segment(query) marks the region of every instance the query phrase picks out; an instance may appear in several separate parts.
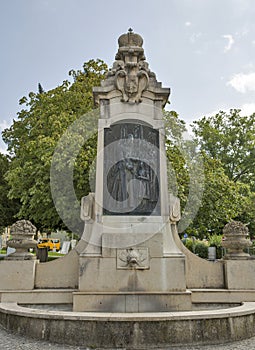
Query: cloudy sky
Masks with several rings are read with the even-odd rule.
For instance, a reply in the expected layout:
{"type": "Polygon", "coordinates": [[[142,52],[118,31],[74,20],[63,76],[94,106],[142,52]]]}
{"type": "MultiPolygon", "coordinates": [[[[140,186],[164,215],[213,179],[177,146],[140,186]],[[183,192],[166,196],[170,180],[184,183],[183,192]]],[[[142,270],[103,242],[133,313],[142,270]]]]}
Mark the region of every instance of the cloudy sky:
{"type": "MultiPolygon", "coordinates": [[[[56,87],[64,80],[69,78],[68,71],[72,69],[80,69],[86,60],[100,58],[110,66],[117,51],[117,38],[130,27],[143,36],[144,42],[145,54],[151,70],[155,72],[159,81],[166,87],[171,87],[171,104],[168,108],[176,110],[187,123],[221,109],[240,108],[245,115],[255,112],[255,0],[159,0],[155,1],[137,0],[120,1],[114,0],[9,0],[0,2],[0,17],[1,39],[0,64],[1,77],[0,84],[0,130],[10,125],[19,109],[18,100],[31,91],[37,91],[38,83],[46,90],[56,87]]],[[[0,151],[4,150],[5,146],[0,138],[0,151]]]]}

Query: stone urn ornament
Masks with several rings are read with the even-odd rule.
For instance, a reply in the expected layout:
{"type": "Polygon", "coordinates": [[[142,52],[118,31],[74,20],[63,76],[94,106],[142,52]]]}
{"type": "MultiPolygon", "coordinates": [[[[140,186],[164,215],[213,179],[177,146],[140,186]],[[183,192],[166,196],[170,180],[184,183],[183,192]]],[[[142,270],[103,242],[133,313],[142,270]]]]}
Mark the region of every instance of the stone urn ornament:
{"type": "Polygon", "coordinates": [[[36,232],[36,228],[30,221],[26,220],[19,220],[11,226],[10,231],[11,235],[11,239],[7,241],[7,246],[16,249],[16,251],[5,258],[5,260],[34,260],[37,258],[33,254],[29,252],[29,248],[35,248],[38,243],[34,240],[34,236],[36,232]]]}
{"type": "Polygon", "coordinates": [[[245,259],[250,259],[250,254],[244,252],[244,249],[252,245],[252,244],[249,238],[249,232],[247,226],[240,222],[236,221],[233,221],[227,224],[226,224],[223,230],[224,239],[222,242],[222,246],[227,249],[227,253],[224,257],[224,259],[232,260],[245,259]]]}

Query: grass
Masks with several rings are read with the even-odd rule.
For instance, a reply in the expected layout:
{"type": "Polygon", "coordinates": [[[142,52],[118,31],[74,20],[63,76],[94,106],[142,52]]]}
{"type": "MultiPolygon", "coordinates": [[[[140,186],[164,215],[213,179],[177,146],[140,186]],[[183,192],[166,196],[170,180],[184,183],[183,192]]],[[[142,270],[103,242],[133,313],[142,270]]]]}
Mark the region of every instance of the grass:
{"type": "MultiPolygon", "coordinates": [[[[59,252],[48,251],[48,261],[51,261],[63,256],[65,256],[65,254],[57,253],[59,252]]],[[[0,252],[0,254],[5,255],[6,255],[6,249],[1,249],[0,252]]],[[[5,257],[1,257],[0,259],[2,260],[5,257]]],[[[35,255],[35,251],[33,254],[35,255]]]]}
{"type": "Polygon", "coordinates": [[[48,253],[48,257],[54,257],[56,258],[61,257],[66,255],[64,254],[63,254],[56,252],[49,251],[48,253]]]}
{"type": "Polygon", "coordinates": [[[65,254],[61,254],[56,252],[48,251],[48,260],[46,261],[50,262],[48,261],[52,261],[59,258],[63,256],[65,256],[65,254]]]}

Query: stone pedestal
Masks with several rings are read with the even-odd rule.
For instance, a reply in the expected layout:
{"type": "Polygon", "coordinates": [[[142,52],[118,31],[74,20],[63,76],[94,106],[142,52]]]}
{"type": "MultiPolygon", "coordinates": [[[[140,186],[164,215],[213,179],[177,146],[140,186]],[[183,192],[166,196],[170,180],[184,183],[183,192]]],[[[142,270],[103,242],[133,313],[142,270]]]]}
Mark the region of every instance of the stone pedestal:
{"type": "Polygon", "coordinates": [[[9,260],[0,261],[0,290],[34,290],[36,265],[38,262],[38,260],[29,260],[17,261],[13,260],[7,261],[9,260]]]}
{"type": "Polygon", "coordinates": [[[97,311],[140,312],[187,310],[191,309],[191,293],[186,293],[185,262],[185,258],[173,241],[170,223],[164,223],[161,217],[143,217],[143,223],[139,217],[121,217],[121,221],[118,217],[104,217],[104,222],[102,236],[102,247],[97,247],[90,244],[80,256],[79,293],[74,293],[74,311],[97,311]],[[130,305],[132,299],[134,304],[130,305]]]}
{"type": "Polygon", "coordinates": [[[255,260],[227,260],[224,261],[225,283],[225,288],[233,290],[255,290],[255,260]]]}

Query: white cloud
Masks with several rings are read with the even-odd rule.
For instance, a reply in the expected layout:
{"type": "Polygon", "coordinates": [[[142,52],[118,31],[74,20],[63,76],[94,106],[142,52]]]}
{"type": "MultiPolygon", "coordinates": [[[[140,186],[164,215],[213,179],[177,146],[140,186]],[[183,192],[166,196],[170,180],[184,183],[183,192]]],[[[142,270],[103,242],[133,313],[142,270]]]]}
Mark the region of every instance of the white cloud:
{"type": "Polygon", "coordinates": [[[249,116],[253,114],[254,112],[255,114],[255,103],[245,103],[247,104],[243,104],[240,109],[241,109],[241,115],[244,116],[249,116]]]}
{"type": "Polygon", "coordinates": [[[2,120],[4,121],[0,121],[0,132],[9,127],[10,127],[11,123],[6,121],[7,120],[2,120]]]}
{"type": "Polygon", "coordinates": [[[243,65],[243,70],[247,71],[251,71],[255,70],[255,67],[254,62],[250,61],[251,62],[247,62],[247,63],[243,65]]]}
{"type": "Polygon", "coordinates": [[[193,45],[202,35],[202,33],[200,32],[196,33],[193,33],[190,38],[190,41],[193,45]]]}
{"type": "Polygon", "coordinates": [[[230,112],[230,109],[239,109],[241,110],[240,115],[243,116],[249,116],[255,113],[255,103],[251,102],[253,103],[246,103],[238,106],[234,106],[223,108],[218,108],[216,111],[216,109],[213,111],[209,113],[200,114],[207,117],[208,117],[216,115],[220,111],[222,111],[228,113],[230,112]]]}
{"type": "Polygon", "coordinates": [[[245,93],[248,91],[255,91],[255,72],[252,72],[247,74],[241,73],[235,74],[232,78],[232,79],[227,82],[227,85],[229,85],[239,92],[244,93],[245,93]]]}
{"type": "Polygon", "coordinates": [[[1,132],[5,129],[9,127],[10,127],[11,123],[12,122],[7,122],[6,120],[2,120],[1,122],[0,120],[0,153],[4,154],[8,154],[7,150],[7,146],[1,141],[1,132]]]}
{"type": "Polygon", "coordinates": [[[190,21],[186,21],[185,24],[186,28],[187,27],[191,26],[191,22],[190,21]]]}
{"type": "Polygon", "coordinates": [[[244,26],[240,31],[236,31],[235,34],[236,37],[241,38],[246,37],[250,32],[250,30],[246,27],[248,26],[244,26]]]}
{"type": "Polygon", "coordinates": [[[0,147],[0,153],[3,154],[8,154],[7,149],[5,148],[0,147]]]}
{"type": "Polygon", "coordinates": [[[228,40],[227,44],[225,45],[224,50],[225,53],[229,51],[229,49],[230,51],[235,41],[234,40],[233,36],[229,34],[225,34],[227,35],[222,35],[223,38],[228,40]]]}

